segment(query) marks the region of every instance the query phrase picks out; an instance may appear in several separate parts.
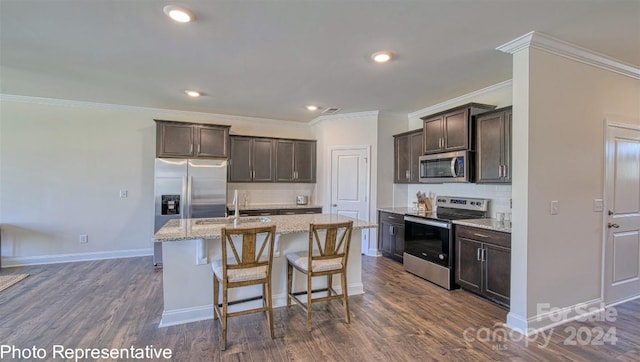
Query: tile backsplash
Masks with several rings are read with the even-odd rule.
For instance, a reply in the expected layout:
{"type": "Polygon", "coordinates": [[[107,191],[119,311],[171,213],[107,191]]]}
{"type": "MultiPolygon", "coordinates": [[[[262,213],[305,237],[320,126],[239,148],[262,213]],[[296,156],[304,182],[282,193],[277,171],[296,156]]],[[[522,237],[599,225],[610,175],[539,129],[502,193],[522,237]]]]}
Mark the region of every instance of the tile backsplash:
{"type": "MultiPolygon", "coordinates": [[[[496,217],[496,212],[501,212],[506,213],[511,212],[511,205],[512,189],[511,185],[498,185],[476,184],[454,183],[448,184],[417,184],[405,185],[406,191],[399,187],[393,192],[398,194],[398,200],[404,200],[404,193],[406,192],[407,207],[413,207],[416,200],[415,196],[418,191],[423,192],[428,195],[430,191],[436,195],[468,197],[475,198],[483,198],[490,199],[489,206],[489,217],[496,217]]],[[[399,207],[405,205],[395,205],[399,207]]]]}
{"type": "Polygon", "coordinates": [[[309,196],[309,204],[316,204],[315,195],[316,185],[303,183],[227,183],[227,202],[230,204],[233,200],[234,190],[238,189],[239,201],[241,205],[245,205],[245,200],[248,205],[254,204],[295,204],[296,200],[296,196],[301,195],[309,196]]]}

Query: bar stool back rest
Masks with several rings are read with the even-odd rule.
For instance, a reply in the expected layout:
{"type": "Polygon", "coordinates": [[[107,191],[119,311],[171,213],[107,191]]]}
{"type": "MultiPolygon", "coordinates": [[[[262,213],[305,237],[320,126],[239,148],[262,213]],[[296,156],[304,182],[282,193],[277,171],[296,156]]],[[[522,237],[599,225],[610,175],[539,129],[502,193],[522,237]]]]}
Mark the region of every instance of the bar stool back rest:
{"type": "Polygon", "coordinates": [[[272,306],[271,278],[276,225],[251,228],[221,229],[221,238],[222,260],[212,262],[214,282],[213,289],[214,320],[220,317],[221,323],[221,349],[226,350],[227,318],[265,311],[269,325],[271,338],[274,337],[272,306]],[[228,289],[252,285],[262,284],[263,288],[261,298],[264,305],[260,308],[228,312],[228,289]],[[220,284],[222,284],[223,299],[221,305],[218,300],[220,284]]]}

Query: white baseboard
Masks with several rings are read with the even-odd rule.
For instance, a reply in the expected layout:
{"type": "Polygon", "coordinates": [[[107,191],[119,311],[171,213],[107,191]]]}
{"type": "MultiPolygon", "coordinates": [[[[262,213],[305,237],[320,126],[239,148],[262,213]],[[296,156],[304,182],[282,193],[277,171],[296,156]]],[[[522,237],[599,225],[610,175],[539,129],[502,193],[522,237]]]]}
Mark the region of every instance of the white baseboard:
{"type": "Polygon", "coordinates": [[[369,256],[373,256],[375,257],[381,255],[378,251],[378,249],[376,248],[372,248],[368,249],[365,255],[369,256]]]}
{"type": "Polygon", "coordinates": [[[602,299],[598,298],[589,301],[576,304],[568,307],[561,308],[543,307],[547,312],[538,314],[532,317],[524,318],[511,312],[507,314],[507,327],[517,331],[527,336],[534,335],[548,329],[579,319],[585,319],[592,315],[603,312],[605,306],[602,299]]]}
{"type": "Polygon", "coordinates": [[[132,257],[148,256],[153,255],[153,251],[152,247],[147,249],[139,249],[121,250],[101,252],[78,253],[70,254],[63,254],[25,257],[15,257],[3,258],[2,263],[2,267],[11,267],[35,265],[50,264],[97,260],[114,259],[132,257]]]}
{"type": "MultiPolygon", "coordinates": [[[[169,310],[164,310],[158,328],[206,320],[213,318],[213,305],[211,304],[189,308],[169,310]]],[[[286,307],[286,294],[273,295],[273,308],[286,307]]],[[[355,283],[348,286],[350,296],[355,295],[364,294],[363,283],[355,283]]],[[[243,309],[259,308],[262,304],[260,300],[257,300],[241,304],[243,309]]],[[[341,292],[340,288],[336,288],[337,293],[341,292]]]]}

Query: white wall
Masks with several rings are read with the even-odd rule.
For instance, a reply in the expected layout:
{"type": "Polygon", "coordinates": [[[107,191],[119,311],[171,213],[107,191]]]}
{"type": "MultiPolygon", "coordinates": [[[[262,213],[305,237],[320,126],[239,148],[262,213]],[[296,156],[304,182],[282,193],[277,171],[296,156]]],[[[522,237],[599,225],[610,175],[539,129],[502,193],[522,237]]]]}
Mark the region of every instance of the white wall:
{"type": "Polygon", "coordinates": [[[378,169],[377,178],[378,182],[377,197],[377,202],[380,207],[384,207],[396,205],[402,205],[407,203],[406,192],[406,186],[398,188],[393,182],[394,174],[394,140],[392,135],[401,133],[408,130],[408,121],[407,114],[402,114],[380,111],[378,119],[378,137],[377,141],[378,149],[378,169]]]}
{"type": "Polygon", "coordinates": [[[2,249],[3,265],[44,262],[73,259],[70,255],[86,255],[86,259],[115,256],[149,254],[153,229],[153,179],[155,151],[155,118],[160,119],[232,125],[231,133],[238,134],[299,138],[311,138],[309,125],[290,122],[187,112],[8,96],[2,96],[0,106],[0,224],[2,228],[2,249]],[[88,244],[79,244],[79,234],[88,234],[88,244]],[[128,199],[118,198],[121,189],[128,189],[128,199]]]}
{"type": "Polygon", "coordinates": [[[578,304],[599,301],[601,297],[603,214],[593,211],[593,199],[604,197],[604,120],[612,116],[633,120],[640,125],[640,81],[632,78],[535,49],[527,49],[514,54],[514,179],[513,183],[514,217],[512,240],[512,309],[509,317],[516,321],[537,321],[537,303],[549,303],[552,307],[567,308],[578,304]],[[558,200],[560,206],[558,215],[550,215],[549,209],[551,200],[558,200]]]}
{"type": "MultiPolygon", "coordinates": [[[[316,202],[322,204],[324,212],[329,212],[331,203],[330,186],[330,151],[331,147],[354,146],[367,146],[371,147],[370,172],[370,205],[368,221],[376,223],[377,193],[378,181],[376,176],[378,172],[378,163],[377,159],[378,151],[378,111],[355,113],[320,117],[312,122],[311,131],[318,144],[317,169],[316,202]]],[[[368,234],[369,249],[373,253],[378,249],[375,236],[376,230],[366,229],[362,234],[368,234]]]]}

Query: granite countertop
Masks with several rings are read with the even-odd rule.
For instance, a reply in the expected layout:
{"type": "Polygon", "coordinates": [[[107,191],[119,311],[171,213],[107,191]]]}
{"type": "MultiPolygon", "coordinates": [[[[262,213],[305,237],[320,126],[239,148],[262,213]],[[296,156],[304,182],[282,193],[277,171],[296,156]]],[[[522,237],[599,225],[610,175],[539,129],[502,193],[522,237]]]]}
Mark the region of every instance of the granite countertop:
{"type": "MultiPolygon", "coordinates": [[[[302,209],[319,208],[323,207],[320,205],[314,205],[310,204],[304,205],[300,205],[293,203],[287,203],[283,204],[256,204],[238,205],[238,211],[255,210],[265,210],[296,209],[302,209]]],[[[228,209],[233,210],[234,208],[233,204],[228,204],[227,207],[228,209]]]]}
{"type": "Polygon", "coordinates": [[[398,214],[400,215],[411,214],[415,214],[417,211],[410,207],[379,207],[378,210],[380,211],[398,214]]]}
{"type": "Polygon", "coordinates": [[[235,223],[231,220],[223,218],[181,219],[176,219],[168,221],[154,236],[155,241],[172,241],[202,239],[220,239],[220,231],[223,226],[227,228],[240,228],[276,225],[276,234],[286,234],[304,232],[308,232],[310,223],[320,224],[353,221],[353,229],[377,228],[377,224],[372,224],[366,221],[335,214],[303,214],[299,215],[278,215],[263,217],[239,217],[239,222],[235,223]]]}
{"type": "MultiPolygon", "coordinates": [[[[488,218],[483,218],[479,219],[474,219],[454,220],[453,223],[461,225],[474,227],[503,232],[511,233],[511,222],[508,221],[504,222],[500,222],[496,219],[488,218]]],[[[425,216],[427,212],[415,210],[410,207],[379,207],[379,211],[387,212],[402,215],[425,216]]]]}
{"type": "Polygon", "coordinates": [[[507,221],[501,222],[496,219],[490,218],[485,218],[483,219],[473,219],[455,220],[454,224],[480,228],[485,229],[502,232],[511,233],[511,222],[507,221]]]}

